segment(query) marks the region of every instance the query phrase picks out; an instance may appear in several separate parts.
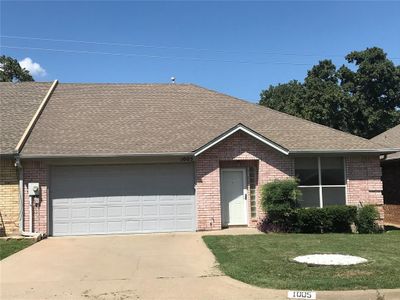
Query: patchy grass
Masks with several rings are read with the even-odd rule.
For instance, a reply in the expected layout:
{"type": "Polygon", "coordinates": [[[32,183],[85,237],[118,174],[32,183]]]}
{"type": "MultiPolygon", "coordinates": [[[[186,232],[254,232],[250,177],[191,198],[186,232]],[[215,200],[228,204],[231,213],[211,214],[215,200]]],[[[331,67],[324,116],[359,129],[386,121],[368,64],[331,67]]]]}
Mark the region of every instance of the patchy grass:
{"type": "Polygon", "coordinates": [[[0,240],[0,260],[1,260],[27,247],[28,247],[34,243],[33,239],[24,239],[18,240],[14,239],[10,239],[8,240],[0,240]]]}
{"type": "Polygon", "coordinates": [[[224,273],[233,278],[255,286],[282,289],[315,290],[331,290],[400,288],[400,234],[385,233],[383,234],[362,235],[354,234],[275,234],[253,235],[223,236],[203,236],[204,241],[216,257],[220,268],[224,273]],[[367,259],[369,263],[351,266],[310,266],[291,261],[296,256],[317,253],[334,253],[360,256],[367,259]]]}

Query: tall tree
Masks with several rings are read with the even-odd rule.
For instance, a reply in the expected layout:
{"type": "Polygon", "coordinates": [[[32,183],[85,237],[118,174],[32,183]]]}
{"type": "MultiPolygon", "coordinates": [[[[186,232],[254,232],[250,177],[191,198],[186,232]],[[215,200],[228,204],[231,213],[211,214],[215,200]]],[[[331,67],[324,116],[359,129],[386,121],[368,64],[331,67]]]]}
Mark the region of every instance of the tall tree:
{"type": "Polygon", "coordinates": [[[10,57],[3,55],[1,56],[0,57],[0,82],[13,82],[18,81],[16,82],[29,81],[34,81],[33,77],[30,75],[29,71],[21,67],[17,60],[11,57],[10,57]]]}
{"type": "Polygon", "coordinates": [[[325,125],[367,138],[372,137],[394,126],[400,122],[400,66],[396,66],[386,56],[382,49],[374,47],[361,51],[352,52],[346,56],[347,63],[355,65],[354,71],[344,65],[338,69],[330,60],[322,60],[309,71],[303,83],[294,81],[276,86],[271,86],[266,90],[262,91],[261,95],[260,104],[281,111],[325,125]]]}
{"type": "Polygon", "coordinates": [[[374,47],[361,51],[356,51],[352,52],[346,56],[346,60],[350,63],[354,63],[357,68],[354,72],[346,66],[342,66],[338,71],[338,75],[341,81],[341,86],[345,92],[352,96],[352,101],[347,102],[349,114],[348,119],[354,122],[349,122],[349,129],[356,134],[370,138],[396,125],[400,120],[400,66],[395,66],[393,62],[389,60],[382,49],[374,47]]]}

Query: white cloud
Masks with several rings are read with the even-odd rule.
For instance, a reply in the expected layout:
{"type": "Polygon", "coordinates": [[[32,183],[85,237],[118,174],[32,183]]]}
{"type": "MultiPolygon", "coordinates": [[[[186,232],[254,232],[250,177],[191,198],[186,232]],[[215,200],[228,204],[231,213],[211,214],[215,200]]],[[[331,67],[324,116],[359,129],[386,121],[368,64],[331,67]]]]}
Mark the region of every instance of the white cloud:
{"type": "Polygon", "coordinates": [[[31,58],[27,57],[20,61],[19,62],[20,66],[23,68],[24,68],[29,71],[32,76],[37,76],[42,77],[46,75],[46,71],[44,68],[43,69],[39,63],[33,62],[31,58]]]}

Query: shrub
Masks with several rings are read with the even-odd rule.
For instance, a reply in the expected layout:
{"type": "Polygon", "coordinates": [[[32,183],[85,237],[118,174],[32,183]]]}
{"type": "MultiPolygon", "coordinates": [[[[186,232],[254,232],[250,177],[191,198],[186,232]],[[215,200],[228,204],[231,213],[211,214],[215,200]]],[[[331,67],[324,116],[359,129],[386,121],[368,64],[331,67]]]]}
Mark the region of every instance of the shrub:
{"type": "Polygon", "coordinates": [[[376,233],[381,231],[376,221],[379,217],[379,213],[375,206],[371,205],[367,205],[358,209],[357,213],[357,217],[355,222],[357,229],[358,233],[364,234],[371,233],[376,233]]]}
{"type": "Polygon", "coordinates": [[[265,184],[262,188],[262,192],[261,203],[262,207],[266,212],[272,207],[276,208],[277,207],[291,209],[298,207],[298,200],[301,194],[298,187],[298,183],[296,179],[286,179],[284,180],[275,180],[272,182],[265,184]]]}
{"type": "Polygon", "coordinates": [[[334,232],[336,233],[351,232],[351,225],[355,222],[357,213],[357,207],[353,206],[346,206],[338,205],[336,206],[329,206],[323,209],[326,211],[326,215],[328,222],[323,228],[324,232],[334,232]]]}
{"type": "Polygon", "coordinates": [[[263,186],[262,189],[261,206],[267,214],[267,217],[258,226],[261,231],[276,232],[287,232],[292,230],[293,225],[296,221],[295,214],[295,210],[298,206],[298,199],[300,195],[297,181],[294,179],[286,179],[284,180],[276,180],[263,186]]]}
{"type": "Polygon", "coordinates": [[[323,208],[306,208],[298,209],[297,216],[296,231],[306,233],[325,233],[334,232],[336,233],[351,232],[351,225],[355,220],[357,209],[353,206],[330,206],[323,208]]]}
{"type": "Polygon", "coordinates": [[[322,233],[324,223],[326,227],[326,213],[324,209],[316,208],[302,208],[297,211],[297,220],[296,227],[297,231],[304,233],[322,233]]]}

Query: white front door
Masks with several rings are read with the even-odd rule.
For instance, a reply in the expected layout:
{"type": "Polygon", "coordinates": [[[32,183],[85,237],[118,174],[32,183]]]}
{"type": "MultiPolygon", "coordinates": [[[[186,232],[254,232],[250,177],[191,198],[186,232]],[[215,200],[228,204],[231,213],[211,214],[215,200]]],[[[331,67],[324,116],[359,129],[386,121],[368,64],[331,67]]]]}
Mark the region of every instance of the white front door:
{"type": "Polygon", "coordinates": [[[245,169],[221,169],[221,198],[222,220],[222,226],[237,225],[247,225],[247,216],[246,201],[245,197],[246,193],[246,185],[245,180],[246,176],[245,169]]]}

